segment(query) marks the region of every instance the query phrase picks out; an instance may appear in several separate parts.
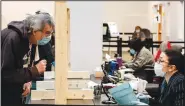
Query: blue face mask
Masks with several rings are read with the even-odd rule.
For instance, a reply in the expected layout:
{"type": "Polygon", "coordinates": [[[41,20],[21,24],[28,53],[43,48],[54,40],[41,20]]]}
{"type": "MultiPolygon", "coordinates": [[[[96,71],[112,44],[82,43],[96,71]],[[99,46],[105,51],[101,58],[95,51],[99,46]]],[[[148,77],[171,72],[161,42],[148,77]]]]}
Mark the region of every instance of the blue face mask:
{"type": "Polygon", "coordinates": [[[130,53],[134,55],[135,53],[136,55],[136,51],[134,49],[130,49],[130,53]]]}
{"type": "Polygon", "coordinates": [[[44,38],[38,41],[38,45],[44,45],[48,43],[51,39],[51,36],[47,36],[49,37],[44,37],[44,38]]]}

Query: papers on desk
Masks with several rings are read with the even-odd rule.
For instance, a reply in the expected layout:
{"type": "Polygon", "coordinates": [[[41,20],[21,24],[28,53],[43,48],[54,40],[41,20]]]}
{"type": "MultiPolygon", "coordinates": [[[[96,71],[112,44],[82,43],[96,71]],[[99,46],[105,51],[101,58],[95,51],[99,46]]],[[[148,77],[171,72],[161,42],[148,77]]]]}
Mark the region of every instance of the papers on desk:
{"type": "Polygon", "coordinates": [[[135,71],[131,68],[130,68],[121,69],[125,72],[133,72],[135,71]]]}
{"type": "Polygon", "coordinates": [[[105,57],[107,61],[110,61],[111,57],[110,55],[106,54],[105,57]]]}
{"type": "Polygon", "coordinates": [[[118,85],[111,83],[106,83],[108,84],[103,84],[103,87],[109,87],[107,86],[111,87],[114,87],[118,85]]]}
{"type": "Polygon", "coordinates": [[[146,88],[146,84],[149,83],[145,80],[144,80],[137,78],[137,79],[129,81],[129,83],[132,88],[132,89],[136,90],[140,93],[144,92],[146,88]]]}
{"type": "Polygon", "coordinates": [[[50,79],[54,79],[55,77],[55,72],[53,71],[47,71],[45,72],[44,73],[44,79],[46,80],[50,79]]]}
{"type": "Polygon", "coordinates": [[[131,79],[136,77],[129,73],[135,72],[134,71],[134,70],[129,68],[125,68],[125,69],[118,70],[118,71],[121,75],[122,80],[123,79],[126,78],[131,79]],[[126,73],[128,74],[125,74],[126,73]]]}
{"type": "Polygon", "coordinates": [[[125,66],[121,66],[121,69],[126,69],[126,67],[125,66]]]}
{"type": "Polygon", "coordinates": [[[131,80],[133,81],[129,81],[129,83],[133,90],[137,90],[137,88],[139,81],[135,81],[131,80]]]}
{"type": "Polygon", "coordinates": [[[92,81],[89,81],[88,84],[88,89],[94,89],[94,86],[97,86],[98,84],[92,81]]]}
{"type": "Polygon", "coordinates": [[[134,74],[128,73],[123,75],[124,77],[124,79],[136,80],[138,79],[134,77],[136,76],[132,75],[134,74]]]}

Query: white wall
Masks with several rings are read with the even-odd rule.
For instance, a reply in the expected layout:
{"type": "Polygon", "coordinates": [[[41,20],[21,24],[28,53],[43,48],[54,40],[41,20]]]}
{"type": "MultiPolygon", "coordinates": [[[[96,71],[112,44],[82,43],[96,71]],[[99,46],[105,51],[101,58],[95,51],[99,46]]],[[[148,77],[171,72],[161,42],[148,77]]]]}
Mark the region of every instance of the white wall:
{"type": "MultiPolygon", "coordinates": [[[[102,6],[101,2],[85,2],[77,1],[79,2],[69,1],[68,4],[71,11],[71,33],[71,42],[70,47],[71,45],[71,50],[70,54],[71,68],[74,71],[83,71],[81,70],[88,71],[93,70],[95,67],[100,66],[102,59],[102,11],[101,11],[103,7],[102,6]]],[[[28,12],[33,14],[36,10],[42,9],[48,12],[52,15],[54,15],[54,1],[12,1],[8,2],[2,1],[2,15],[3,17],[2,28],[5,28],[10,21],[19,20],[23,20],[28,12]]]]}
{"type": "MultiPolygon", "coordinates": [[[[171,40],[175,41],[184,40],[184,3],[183,5],[179,2],[181,1],[170,1],[170,5],[168,8],[167,3],[169,1],[108,1],[104,3],[103,21],[105,22],[109,21],[113,21],[117,23],[119,31],[124,33],[125,32],[133,32],[136,25],[141,25],[139,26],[147,28],[151,30],[151,32],[158,32],[158,24],[154,22],[154,18],[153,17],[154,15],[153,6],[157,4],[162,4],[165,6],[164,11],[165,13],[163,17],[162,23],[162,40],[171,40]]],[[[153,37],[155,41],[159,38],[156,37],[158,37],[156,33],[153,37]]],[[[128,36],[124,36],[123,34],[123,40],[128,40],[128,36]]],[[[113,51],[116,51],[117,48],[112,48],[109,50],[113,51]]],[[[128,49],[123,49],[123,51],[127,50],[128,49]]],[[[105,50],[108,50],[108,48],[105,48],[105,50]]],[[[117,44],[115,43],[110,43],[113,44],[117,44]]],[[[109,43],[105,43],[103,44],[107,44],[109,43]]]]}
{"type": "Polygon", "coordinates": [[[96,67],[101,65],[102,57],[102,34],[103,36],[102,27],[102,2],[98,1],[99,2],[87,1],[68,1],[69,6],[71,11],[71,36],[71,68],[74,70],[92,70],[96,67]]]}
{"type": "Polygon", "coordinates": [[[118,28],[120,32],[133,32],[135,28],[135,26],[139,25],[143,27],[149,27],[150,29],[149,23],[148,12],[149,14],[148,7],[148,2],[146,1],[108,1],[104,3],[104,9],[103,18],[105,22],[110,21],[114,21],[118,24],[118,28]]]}
{"type": "MultiPolygon", "coordinates": [[[[179,1],[164,1],[166,2],[161,2],[164,6],[164,12],[165,12],[163,20],[162,35],[162,40],[177,41],[184,41],[184,2],[183,4],[179,1]],[[167,5],[167,3],[170,3],[170,5],[167,5]]],[[[182,45],[184,48],[184,44],[179,44],[177,45],[182,45]]]]}
{"type": "MultiPolygon", "coordinates": [[[[180,1],[175,1],[177,2],[171,2],[169,14],[170,15],[169,20],[170,27],[169,28],[170,32],[169,39],[171,41],[184,41],[184,4],[181,4],[180,1]]],[[[184,47],[184,44],[177,44],[180,45],[184,47]]]]}
{"type": "MultiPolygon", "coordinates": [[[[136,25],[139,25],[143,27],[148,28],[153,32],[157,32],[157,24],[153,22],[152,13],[153,15],[152,6],[155,4],[164,3],[160,1],[107,1],[103,2],[97,1],[98,2],[88,1],[68,1],[69,8],[71,9],[71,55],[71,66],[72,70],[91,70],[100,65],[102,57],[102,22],[114,21],[118,24],[118,28],[120,32],[133,32],[136,25]]],[[[13,20],[20,20],[24,19],[27,13],[33,13],[39,9],[47,10],[52,16],[54,13],[54,1],[41,1],[43,2],[35,1],[6,1],[2,1],[2,28],[6,27],[7,23],[13,20]]],[[[184,40],[184,8],[178,0],[177,2],[171,2],[171,5],[168,10],[169,11],[166,15],[166,18],[164,23],[163,32],[164,33],[163,40],[168,38],[171,40],[184,40]]],[[[123,40],[127,40],[129,36],[123,36],[123,40]]],[[[114,49],[111,48],[111,50],[116,50],[116,48],[114,49]]],[[[127,50],[126,48],[122,50],[127,50]]],[[[157,36],[153,37],[156,38],[157,36]]]]}
{"type": "Polygon", "coordinates": [[[184,4],[180,4],[182,3],[179,1],[160,1],[156,2],[152,1],[150,4],[151,6],[155,4],[162,4],[164,8],[163,7],[164,15],[162,21],[162,40],[168,40],[179,41],[184,40],[184,4]],[[170,3],[170,5],[167,4],[170,3]]]}
{"type": "Polygon", "coordinates": [[[54,15],[54,2],[50,1],[41,1],[43,2],[37,1],[2,1],[1,4],[2,8],[1,9],[1,13],[3,17],[2,24],[1,22],[2,28],[5,28],[10,21],[17,20],[21,20],[26,19],[24,18],[28,15],[25,14],[34,14],[34,12],[38,11],[36,10],[42,9],[48,12],[52,15],[54,15]]]}
{"type": "MultiPolygon", "coordinates": [[[[102,21],[107,22],[112,21],[117,23],[119,31],[124,33],[125,32],[134,32],[135,28],[135,26],[139,25],[140,26],[144,28],[148,28],[149,29],[153,32],[155,31],[156,32],[152,26],[152,21],[151,23],[152,18],[151,17],[151,13],[149,9],[149,1],[106,1],[104,4],[103,18],[104,20],[102,21]]],[[[123,40],[128,40],[128,36],[126,35],[122,35],[123,40]]],[[[116,50],[116,48],[111,48],[112,51],[116,50]]],[[[123,51],[128,50],[128,48],[124,48],[123,51]]],[[[112,43],[110,44],[114,44],[116,43],[112,43]]]]}
{"type": "Polygon", "coordinates": [[[181,41],[183,40],[184,42],[184,5],[179,2],[181,1],[177,1],[175,2],[171,2],[170,7],[169,16],[170,14],[169,18],[170,28],[170,35],[169,40],[174,40],[181,41]]]}
{"type": "MultiPolygon", "coordinates": [[[[182,5],[180,1],[162,1],[154,2],[152,1],[151,3],[152,5],[157,4],[162,4],[164,8],[163,7],[164,13],[164,15],[162,21],[162,40],[165,41],[163,40],[176,41],[184,41],[184,2],[182,5]],[[167,4],[170,3],[170,5],[167,4]]],[[[179,44],[183,46],[185,45],[183,44],[179,44]]]]}

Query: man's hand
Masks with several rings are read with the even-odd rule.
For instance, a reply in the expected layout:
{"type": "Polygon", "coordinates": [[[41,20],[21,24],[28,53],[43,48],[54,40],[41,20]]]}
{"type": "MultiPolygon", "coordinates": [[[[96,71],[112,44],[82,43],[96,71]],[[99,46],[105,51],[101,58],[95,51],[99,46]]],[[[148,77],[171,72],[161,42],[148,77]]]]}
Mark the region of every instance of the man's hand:
{"type": "Polygon", "coordinates": [[[31,86],[32,83],[30,82],[28,82],[24,84],[23,87],[24,93],[23,91],[22,96],[26,97],[30,92],[31,86]]]}
{"type": "Polygon", "coordinates": [[[46,67],[47,61],[46,60],[42,60],[37,64],[36,65],[36,66],[38,70],[39,73],[41,74],[45,72],[46,71],[46,67]]]}

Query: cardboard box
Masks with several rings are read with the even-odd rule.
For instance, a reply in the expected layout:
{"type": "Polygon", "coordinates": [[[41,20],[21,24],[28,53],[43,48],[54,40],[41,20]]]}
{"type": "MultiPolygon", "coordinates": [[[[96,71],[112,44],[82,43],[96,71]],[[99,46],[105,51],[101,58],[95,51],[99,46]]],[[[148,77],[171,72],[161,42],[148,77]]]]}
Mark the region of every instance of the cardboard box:
{"type": "Polygon", "coordinates": [[[104,75],[103,71],[95,71],[95,77],[98,78],[102,78],[104,75]]]}

